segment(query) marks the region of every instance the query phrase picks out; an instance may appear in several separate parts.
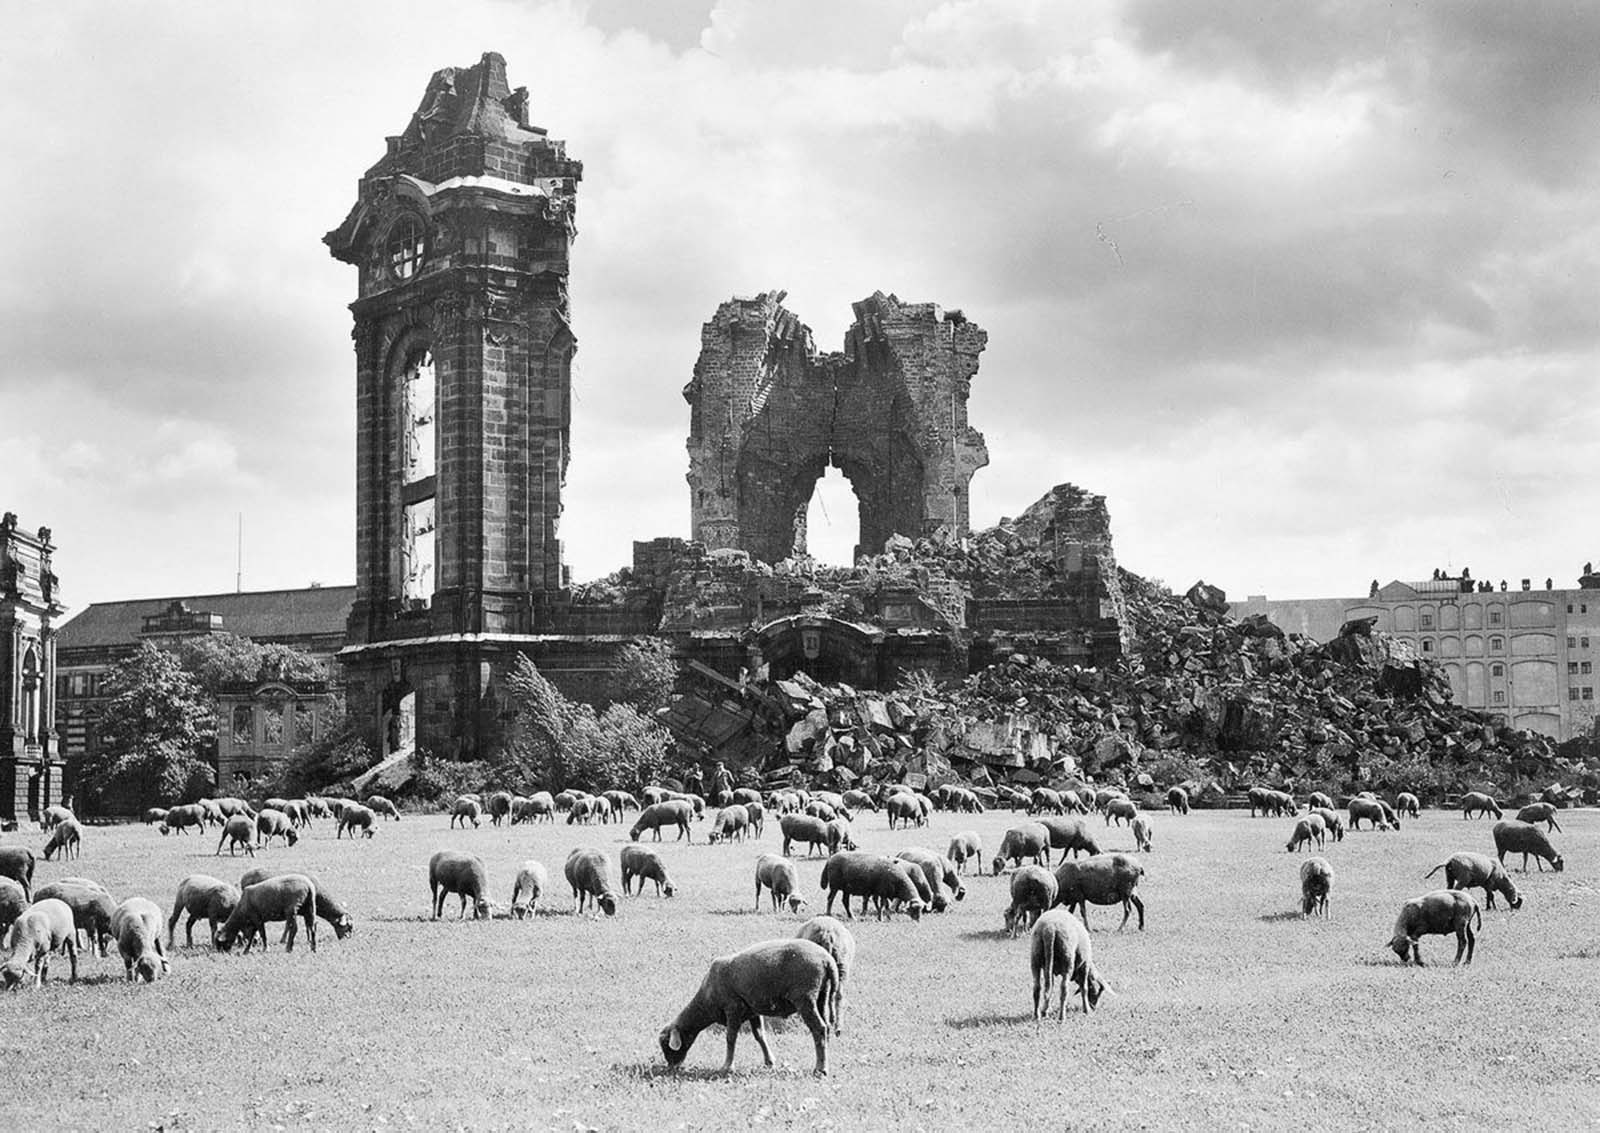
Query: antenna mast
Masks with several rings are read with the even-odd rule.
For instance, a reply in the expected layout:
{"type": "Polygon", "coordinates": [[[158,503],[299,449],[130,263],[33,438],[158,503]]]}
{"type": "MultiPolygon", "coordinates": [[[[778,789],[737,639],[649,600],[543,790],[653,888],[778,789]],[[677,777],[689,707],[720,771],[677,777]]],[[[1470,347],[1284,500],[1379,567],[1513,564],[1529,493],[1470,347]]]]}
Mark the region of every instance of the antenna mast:
{"type": "Polygon", "coordinates": [[[242,510],[237,517],[236,564],[236,594],[242,592],[242,510]]]}

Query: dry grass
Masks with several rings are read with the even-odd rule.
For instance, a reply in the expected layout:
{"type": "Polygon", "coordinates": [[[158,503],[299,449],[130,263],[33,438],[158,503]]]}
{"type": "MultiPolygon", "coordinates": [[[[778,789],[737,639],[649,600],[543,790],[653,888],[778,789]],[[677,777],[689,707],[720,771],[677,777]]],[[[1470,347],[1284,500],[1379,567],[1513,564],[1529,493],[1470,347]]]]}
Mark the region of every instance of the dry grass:
{"type": "MultiPolygon", "coordinates": [[[[170,978],[150,987],[125,985],[117,959],[86,959],[83,981],[0,997],[0,1064],[8,1069],[0,1128],[322,1126],[729,1128],[755,1124],[854,1127],[996,1128],[1008,1123],[1134,1127],[1479,1126],[1516,1120],[1571,1126],[1600,1121],[1591,1078],[1600,1056],[1600,1008],[1595,1005],[1600,819],[1594,811],[1562,814],[1567,872],[1515,876],[1528,897],[1521,912],[1488,912],[1472,967],[1451,969],[1454,941],[1432,937],[1429,969],[1402,968],[1384,948],[1400,900],[1434,887],[1421,876],[1457,849],[1489,849],[1489,824],[1431,811],[1399,833],[1359,833],[1324,851],[1338,873],[1328,923],[1295,916],[1300,857],[1283,851],[1291,823],[1227,812],[1156,818],[1156,853],[1146,858],[1147,932],[1113,932],[1120,910],[1094,911],[1096,960],[1114,991],[1093,1017],[1034,1025],[1025,942],[999,933],[1005,879],[972,879],[965,903],[922,922],[856,922],[859,955],[828,1080],[811,1078],[812,1043],[798,1021],[777,1026],[770,1072],[746,1031],[731,1079],[721,1077],[722,1033],[703,1034],[680,1074],[664,1073],[655,1035],[693,993],[711,956],[794,930],[801,917],[754,914],[753,859],[777,839],[731,847],[661,844],[681,895],[629,899],[613,921],[575,917],[560,892],[537,921],[428,922],[427,857],[442,846],[481,853],[502,905],[521,859],[542,859],[557,880],[567,849],[584,842],[616,851],[618,827],[449,830],[442,814],[384,824],[371,842],[336,842],[328,822],[295,848],[264,851],[260,860],[319,871],[356,912],[357,934],[341,944],[324,932],[320,951],[241,956],[178,948],[170,978]]],[[[79,873],[169,907],[178,880],[191,871],[235,879],[251,862],[213,858],[214,838],[165,838],[136,826],[90,830],[81,862],[40,864],[39,880],[79,873]]],[[[889,833],[877,815],[858,823],[863,848],[943,847],[956,830],[977,829],[992,849],[1013,815],[935,816],[931,829],[889,833]]],[[[1131,848],[1131,835],[1113,827],[1110,847],[1131,848]]],[[[821,869],[817,858],[801,868],[810,887],[821,869]]]]}

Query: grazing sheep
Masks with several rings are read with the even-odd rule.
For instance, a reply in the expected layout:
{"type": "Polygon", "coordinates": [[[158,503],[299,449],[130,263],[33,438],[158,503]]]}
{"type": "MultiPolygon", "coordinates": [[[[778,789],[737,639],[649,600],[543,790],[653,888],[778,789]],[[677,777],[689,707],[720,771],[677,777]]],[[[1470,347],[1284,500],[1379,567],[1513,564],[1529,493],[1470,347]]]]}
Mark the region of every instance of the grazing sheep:
{"type": "Polygon", "coordinates": [[[200,808],[203,816],[204,825],[209,826],[213,825],[221,827],[228,816],[224,815],[220,807],[216,801],[208,798],[203,798],[196,801],[194,805],[200,808]]]}
{"type": "Polygon", "coordinates": [[[902,829],[909,824],[923,825],[921,808],[915,796],[909,792],[898,792],[891,795],[885,800],[884,807],[888,820],[889,829],[894,831],[897,819],[902,829]]]}
{"type": "Polygon", "coordinates": [[[1332,837],[1335,842],[1342,841],[1345,835],[1345,827],[1342,817],[1332,809],[1319,807],[1308,811],[1308,816],[1315,815],[1322,820],[1328,836],[1332,837]]]}
{"type": "Polygon", "coordinates": [[[1110,800],[1103,811],[1106,825],[1110,825],[1114,819],[1120,826],[1124,821],[1131,822],[1139,813],[1137,805],[1133,800],[1124,797],[1110,800]]]}
{"type": "Polygon", "coordinates": [[[762,803],[746,801],[741,804],[747,812],[749,827],[754,836],[758,838],[764,836],[765,808],[762,803]]]}
{"type": "Polygon", "coordinates": [[[146,825],[155,825],[163,822],[168,814],[168,809],[161,807],[152,807],[145,810],[143,816],[143,820],[146,825]]]}
{"type": "Polygon", "coordinates": [[[401,821],[400,811],[394,802],[385,796],[374,794],[368,796],[365,802],[366,807],[386,820],[391,818],[396,821],[401,821]]]}
{"type": "Polygon", "coordinates": [[[9,928],[28,906],[31,902],[20,884],[9,877],[0,877],[0,937],[9,928]]]}
{"type": "Polygon", "coordinates": [[[287,815],[292,825],[297,829],[309,829],[311,825],[312,815],[308,804],[303,800],[289,800],[282,809],[283,813],[287,815]]]}
{"type": "Polygon", "coordinates": [[[1560,831],[1561,829],[1555,819],[1556,808],[1553,804],[1546,802],[1537,802],[1521,808],[1516,815],[1516,820],[1524,823],[1535,824],[1542,822],[1547,823],[1547,830],[1560,831]]]}
{"type": "Polygon", "coordinates": [[[8,989],[21,984],[31,970],[35,986],[40,986],[47,979],[50,955],[65,952],[70,962],[70,982],[75,982],[77,977],[76,931],[71,909],[59,899],[48,899],[34,903],[21,913],[6,934],[4,945],[8,953],[5,962],[0,967],[0,979],[8,989]]]}
{"type": "Polygon", "coordinates": [[[1011,902],[1004,914],[1004,925],[1009,937],[1015,938],[1020,930],[1033,924],[1042,914],[1057,902],[1058,884],[1055,875],[1049,870],[1039,865],[1026,865],[1017,869],[1011,876],[1010,885],[1011,902]]]}
{"type": "Polygon", "coordinates": [[[753,788],[743,787],[732,790],[731,803],[746,804],[752,803],[762,804],[763,800],[759,791],[753,788]]]}
{"type": "MultiPolygon", "coordinates": [[[[324,883],[319,875],[285,868],[269,869],[257,867],[247,871],[240,879],[239,887],[241,891],[249,886],[270,878],[287,876],[298,872],[312,883],[315,890],[314,904],[316,917],[332,926],[337,940],[343,940],[352,934],[354,926],[352,917],[324,883]]],[[[266,943],[264,935],[261,943],[266,943]]]]}
{"type": "Polygon", "coordinates": [[[1125,928],[1133,908],[1138,909],[1138,930],[1144,930],[1145,910],[1137,891],[1144,869],[1133,856],[1121,853],[1109,853],[1086,859],[1065,861],[1057,869],[1055,874],[1058,890],[1057,901],[1070,910],[1077,909],[1087,927],[1087,908],[1089,904],[1106,905],[1122,904],[1125,916],[1118,929],[1119,933],[1125,928]]]}
{"type": "MultiPolygon", "coordinates": [[[[640,805],[632,794],[618,789],[604,791],[601,797],[606,801],[610,808],[612,817],[620,823],[628,809],[641,810],[640,805]]],[[[754,792],[748,792],[756,795],[755,801],[759,803],[759,795],[754,792]]],[[[736,799],[740,792],[735,791],[736,801],[744,801],[736,799]]]]}
{"type": "Polygon", "coordinates": [[[469,820],[475,829],[481,826],[482,806],[477,800],[463,796],[457,799],[453,806],[450,824],[450,828],[454,829],[459,823],[463,830],[469,820]]]}
{"type": "Polygon", "coordinates": [[[331,817],[331,811],[325,798],[315,795],[306,797],[305,802],[309,813],[314,817],[323,818],[331,817]]]}
{"type": "Polygon", "coordinates": [[[808,902],[800,893],[800,884],[798,872],[793,862],[779,855],[764,853],[758,857],[755,867],[755,911],[760,912],[762,891],[766,889],[769,893],[772,911],[778,912],[781,904],[787,904],[791,912],[797,912],[808,902]]]}
{"type": "Polygon", "coordinates": [[[803,813],[820,819],[825,822],[830,821],[839,816],[839,809],[822,799],[815,798],[803,808],[803,813]]]}
{"type": "Polygon", "coordinates": [[[1486,855],[1468,852],[1459,852],[1426,874],[1424,879],[1430,878],[1441,869],[1445,870],[1447,889],[1462,890],[1478,887],[1484,890],[1486,907],[1494,909],[1496,893],[1505,897],[1510,908],[1516,911],[1524,901],[1501,863],[1486,855]]]}
{"type": "Polygon", "coordinates": [[[1326,830],[1321,818],[1315,814],[1309,814],[1297,821],[1286,848],[1290,852],[1295,852],[1303,846],[1308,848],[1314,840],[1319,849],[1325,846],[1326,830]]]}
{"type": "Polygon", "coordinates": [[[1276,816],[1287,817],[1292,816],[1298,811],[1298,805],[1291,794],[1282,791],[1272,790],[1264,790],[1261,795],[1262,806],[1266,812],[1276,816]]]}
{"type": "Polygon", "coordinates": [[[676,891],[663,861],[655,851],[646,847],[630,843],[622,847],[620,855],[621,881],[625,895],[631,895],[631,882],[637,877],[639,894],[643,895],[643,886],[646,880],[654,882],[658,896],[673,897],[676,891]]]}
{"type": "Polygon", "coordinates": [[[967,892],[951,859],[923,847],[906,847],[896,852],[895,858],[917,865],[922,871],[933,894],[935,912],[948,907],[948,902],[943,895],[946,890],[958,901],[963,900],[967,892]]]}
{"type": "Polygon", "coordinates": [[[485,809],[489,815],[493,825],[498,827],[509,818],[511,811],[512,794],[507,791],[502,790],[491,793],[485,803],[485,809]]]}
{"type": "Polygon", "coordinates": [[[609,882],[609,861],[600,850],[579,847],[572,850],[565,863],[564,872],[575,899],[575,913],[582,913],[586,902],[591,904],[591,913],[596,908],[603,911],[608,917],[616,914],[617,903],[609,882]]]}
{"type": "Polygon", "coordinates": [[[56,852],[60,850],[63,860],[81,857],[82,826],[75,819],[67,818],[54,827],[43,849],[43,856],[46,861],[51,860],[56,852]]]}
{"type": "Polygon", "coordinates": [[[555,816],[556,809],[553,795],[547,791],[538,791],[529,796],[527,807],[528,821],[542,820],[553,823],[555,816]]]}
{"type": "Polygon", "coordinates": [[[433,920],[440,919],[444,903],[448,895],[455,894],[461,899],[458,919],[464,919],[468,900],[472,901],[475,919],[489,919],[491,914],[488,898],[489,888],[486,869],[482,859],[476,854],[458,850],[441,850],[431,855],[428,872],[433,920]]]}
{"type": "Polygon", "coordinates": [[[1075,856],[1081,853],[1089,855],[1098,854],[1100,850],[1087,823],[1081,819],[1044,816],[1037,819],[1036,823],[1043,826],[1048,831],[1050,848],[1069,852],[1075,856]]]}
{"type": "Polygon", "coordinates": [[[1403,904],[1388,945],[1403,963],[1413,957],[1417,966],[1424,966],[1419,941],[1420,936],[1454,934],[1459,942],[1454,964],[1461,964],[1464,951],[1466,964],[1470,964],[1475,950],[1474,917],[1481,929],[1481,910],[1471,896],[1463,890],[1435,890],[1423,896],[1410,899],[1403,904]]]}
{"type": "Polygon", "coordinates": [[[1497,819],[1503,818],[1503,811],[1494,799],[1485,793],[1477,792],[1469,792],[1461,797],[1460,801],[1464,820],[1471,817],[1476,813],[1480,818],[1491,813],[1497,819]]]}
{"type": "Polygon", "coordinates": [[[25,897],[31,900],[33,877],[36,859],[30,848],[18,846],[0,847],[0,877],[7,877],[17,882],[23,890],[25,897]]]}
{"type": "Polygon", "coordinates": [[[995,788],[998,801],[1003,802],[1013,813],[1020,809],[1026,809],[1030,804],[1031,800],[1029,795],[1009,786],[1000,785],[995,788]]]}
{"type": "Polygon", "coordinates": [[[1358,796],[1350,799],[1348,803],[1348,810],[1350,821],[1350,830],[1360,830],[1359,822],[1365,818],[1374,830],[1389,830],[1389,824],[1385,812],[1385,805],[1378,800],[1362,798],[1358,796]]]}
{"type": "Polygon", "coordinates": [[[562,791],[555,795],[554,799],[556,810],[563,813],[570,811],[578,799],[587,797],[585,792],[580,791],[569,788],[562,791]]]}
{"type": "Polygon", "coordinates": [[[283,812],[273,809],[262,809],[256,816],[257,845],[267,845],[273,837],[283,837],[287,845],[293,847],[299,838],[288,816],[283,812]]]}
{"type": "Polygon", "coordinates": [[[107,944],[114,934],[111,923],[116,904],[104,887],[87,879],[75,878],[65,878],[39,886],[33,893],[34,902],[50,899],[60,900],[71,909],[76,930],[85,933],[88,947],[102,956],[107,955],[107,944]]]}
{"type": "Polygon", "coordinates": [[[212,801],[216,809],[225,819],[237,816],[243,816],[253,821],[257,815],[255,811],[243,798],[233,797],[224,797],[212,801]]]}
{"type": "Polygon", "coordinates": [[[699,821],[704,817],[705,799],[698,794],[669,791],[665,791],[663,801],[682,801],[690,804],[694,820],[699,821]]]}
{"type": "Polygon", "coordinates": [[[254,844],[256,833],[254,821],[241,815],[228,817],[215,854],[219,857],[224,844],[228,845],[230,856],[235,856],[238,847],[243,846],[249,856],[254,856],[254,844]]]}
{"type": "Polygon", "coordinates": [[[1529,823],[1506,820],[1494,823],[1492,832],[1498,859],[1503,864],[1506,852],[1521,853],[1523,857],[1522,871],[1526,873],[1528,857],[1533,856],[1540,872],[1543,872],[1543,863],[1549,860],[1555,872],[1562,872],[1564,868],[1563,858],[1552,846],[1544,831],[1529,823]]]}
{"type": "Polygon", "coordinates": [[[1009,828],[1004,835],[1000,848],[992,863],[993,875],[999,875],[1008,861],[1020,865],[1023,857],[1032,857],[1035,864],[1049,865],[1053,835],[1051,830],[1041,822],[1030,822],[1009,828]]]}
{"type": "Polygon", "coordinates": [[[837,849],[837,837],[824,822],[811,816],[802,814],[786,814],[781,816],[779,822],[782,838],[781,854],[786,857],[790,855],[791,845],[796,842],[808,845],[807,857],[811,856],[819,847],[831,853],[837,849]]]}
{"type": "Polygon", "coordinates": [[[909,874],[901,869],[894,859],[859,851],[840,851],[831,855],[823,865],[819,885],[829,893],[825,912],[831,915],[835,897],[842,895],[845,919],[854,919],[850,907],[850,898],[858,895],[862,900],[862,915],[865,915],[869,900],[876,903],[877,918],[882,921],[895,902],[901,902],[913,921],[920,921],[925,904],[909,874]]]}
{"type": "Polygon", "coordinates": [[[150,984],[170,969],[160,937],[161,911],[153,902],[143,897],[130,897],[116,906],[111,919],[111,933],[117,941],[119,952],[124,962],[127,979],[132,982],[136,977],[150,984]]]}
{"type": "Polygon", "coordinates": [[[853,850],[858,848],[853,836],[852,827],[847,819],[840,817],[829,821],[826,825],[828,835],[830,851],[845,850],[853,850]]]}
{"type": "Polygon", "coordinates": [[[536,860],[527,860],[519,869],[515,880],[511,902],[511,913],[518,919],[536,915],[539,900],[548,887],[548,874],[545,866],[536,860]]]}
{"type": "Polygon", "coordinates": [[[667,788],[654,784],[650,784],[641,789],[640,796],[644,805],[648,806],[665,800],[667,793],[667,788]]]}
{"type": "Polygon", "coordinates": [[[1307,802],[1308,809],[1314,810],[1321,809],[1334,809],[1335,805],[1334,801],[1327,793],[1320,791],[1313,791],[1308,795],[1307,802]]]}
{"type": "Polygon", "coordinates": [[[1134,818],[1131,823],[1131,829],[1135,839],[1136,850],[1142,852],[1153,852],[1153,831],[1149,822],[1142,813],[1134,818]]]}
{"type": "Polygon", "coordinates": [[[879,805],[867,792],[852,789],[844,792],[842,796],[845,805],[853,811],[869,810],[876,813],[879,809],[879,805]]]}
{"type": "Polygon", "coordinates": [[[1030,938],[1030,960],[1033,976],[1033,1016],[1038,1021],[1046,1012],[1055,981],[1060,978],[1060,989],[1057,1018],[1063,1022],[1069,984],[1076,984],[1083,1013],[1092,1012],[1106,988],[1096,972],[1092,960],[1092,943],[1086,928],[1066,909],[1050,909],[1036,918],[1030,938]]]}
{"type": "Polygon", "coordinates": [[[190,826],[203,831],[207,821],[206,811],[198,804],[188,804],[169,808],[158,826],[159,833],[164,836],[173,831],[185,833],[190,826]]]}
{"type": "Polygon", "coordinates": [[[609,804],[597,797],[584,794],[575,798],[568,809],[567,824],[591,824],[594,819],[604,817],[609,819],[610,809],[609,804]]]}
{"type": "Polygon", "coordinates": [[[947,856],[956,865],[958,873],[964,873],[967,861],[976,862],[979,874],[982,868],[982,844],[980,836],[975,832],[967,831],[959,833],[952,838],[947,851],[947,856]]]}
{"type": "Polygon", "coordinates": [[[288,926],[284,938],[286,951],[292,951],[297,934],[296,915],[304,920],[309,948],[316,952],[316,888],[310,878],[302,874],[284,874],[241,887],[241,896],[233,912],[215,935],[216,949],[229,952],[242,934],[245,941],[245,955],[250,952],[258,935],[265,952],[267,939],[265,924],[282,920],[288,926]]]}
{"type": "Polygon", "coordinates": [[[810,941],[824,948],[833,957],[838,969],[838,980],[834,987],[825,1016],[830,1023],[835,1034],[842,1034],[842,1006],[844,997],[843,988],[854,965],[856,946],[853,936],[841,922],[831,916],[819,915],[802,924],[796,934],[796,938],[810,941]]]}
{"type": "Polygon", "coordinates": [[[1175,786],[1167,791],[1166,800],[1168,809],[1174,813],[1186,816],[1190,811],[1190,802],[1188,793],[1183,787],[1175,786]]]}
{"type": "Polygon", "coordinates": [[[1420,818],[1420,800],[1414,793],[1402,792],[1396,796],[1395,808],[1399,813],[1414,818],[1420,818]]]}
{"type": "Polygon", "coordinates": [[[654,840],[661,841],[660,827],[665,826],[676,827],[679,831],[678,840],[687,840],[692,843],[691,821],[693,816],[692,805],[684,800],[670,800],[647,805],[628,833],[632,841],[638,841],[640,834],[647,829],[654,832],[654,840]]]}
{"type": "Polygon", "coordinates": [[[284,811],[288,804],[289,800],[277,797],[270,797],[263,802],[262,809],[272,809],[284,811]]]}
{"type": "Polygon", "coordinates": [[[1125,792],[1121,787],[1107,786],[1096,790],[1093,797],[1093,809],[1102,811],[1115,799],[1127,797],[1125,792]]]}
{"type": "Polygon", "coordinates": [[[75,814],[67,807],[58,804],[46,807],[40,816],[39,823],[41,831],[50,831],[67,821],[75,821],[75,814]]]}
{"type": "Polygon", "coordinates": [[[196,921],[203,918],[209,923],[213,948],[215,948],[218,928],[232,913],[240,897],[241,889],[205,874],[188,875],[179,883],[168,925],[168,946],[173,946],[176,925],[181,915],[187,914],[186,931],[186,945],[193,947],[192,931],[196,921]]]}
{"type": "MultiPolygon", "coordinates": [[[[890,862],[910,880],[917,898],[921,903],[924,911],[943,912],[948,904],[943,895],[930,881],[927,875],[918,863],[908,861],[898,858],[892,858],[890,862]]],[[[878,897],[877,903],[881,905],[887,899],[878,897]]]]}
{"type": "Polygon", "coordinates": [[[374,835],[377,815],[371,809],[359,804],[351,803],[341,810],[336,831],[336,841],[348,832],[353,841],[358,831],[370,840],[374,835]]]}
{"type": "Polygon", "coordinates": [[[1308,917],[1319,911],[1325,919],[1329,916],[1329,895],[1334,877],[1331,865],[1322,857],[1314,857],[1305,861],[1300,868],[1300,875],[1303,915],[1308,917]]]}
{"type": "Polygon", "coordinates": [[[1054,789],[1043,787],[1037,787],[1031,792],[1027,813],[1031,815],[1043,813],[1047,811],[1057,815],[1064,815],[1067,811],[1067,807],[1060,793],[1054,789]]]}
{"type": "Polygon", "coordinates": [[[768,1067],[774,1065],[762,1021],[763,1016],[784,1017],[799,1013],[813,1036],[816,1054],[815,1075],[826,1076],[828,1028],[823,1013],[830,1008],[839,980],[837,964],[827,949],[809,940],[795,938],[755,943],[739,952],[715,958],[693,999],[660,1034],[660,1045],[669,1068],[680,1065],[697,1036],[710,1025],[721,1023],[726,1028],[727,1050],[724,1073],[731,1071],[739,1029],[748,1024],[768,1067]]]}
{"type": "Polygon", "coordinates": [[[707,839],[709,843],[743,841],[748,831],[749,823],[749,813],[742,804],[732,804],[719,810],[715,816],[707,839]]]}

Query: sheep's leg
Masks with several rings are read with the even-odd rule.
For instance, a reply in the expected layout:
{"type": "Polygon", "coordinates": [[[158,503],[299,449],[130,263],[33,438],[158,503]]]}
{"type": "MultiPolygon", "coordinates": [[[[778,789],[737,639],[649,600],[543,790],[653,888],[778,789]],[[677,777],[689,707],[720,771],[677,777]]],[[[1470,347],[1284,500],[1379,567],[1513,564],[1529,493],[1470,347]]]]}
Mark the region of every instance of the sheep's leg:
{"type": "Polygon", "coordinates": [[[314,905],[308,904],[303,914],[306,926],[306,933],[309,947],[313,953],[317,950],[316,941],[316,920],[314,905]]]}
{"type": "Polygon", "coordinates": [[[748,1021],[748,1025],[751,1032],[761,1050],[766,1067],[771,1068],[774,1064],[767,1038],[762,1017],[758,1014],[753,1014],[748,1021]]]}
{"type": "Polygon", "coordinates": [[[286,919],[285,942],[285,950],[292,953],[297,933],[297,927],[292,911],[286,919]]]}
{"type": "Polygon", "coordinates": [[[1143,904],[1138,895],[1135,893],[1129,895],[1128,899],[1137,908],[1139,916],[1138,923],[1139,930],[1143,932],[1145,925],[1145,912],[1143,904]]]}
{"type": "Polygon", "coordinates": [[[724,1074],[730,1073],[733,1065],[736,1045],[738,1034],[745,1021],[736,1009],[730,1009],[724,1020],[726,1035],[726,1056],[723,1070],[724,1074]]]}
{"type": "MultiPolygon", "coordinates": [[[[798,1005],[798,1011],[812,1034],[816,1055],[816,1063],[813,1072],[815,1076],[827,1076],[827,1028],[814,1003],[810,1002],[810,997],[803,997],[798,1005]]],[[[768,1066],[772,1065],[769,1058],[768,1066]]]]}
{"type": "Polygon", "coordinates": [[[69,982],[75,982],[78,976],[77,969],[77,958],[78,950],[74,940],[68,939],[65,943],[65,949],[69,958],[70,970],[69,982]]]}

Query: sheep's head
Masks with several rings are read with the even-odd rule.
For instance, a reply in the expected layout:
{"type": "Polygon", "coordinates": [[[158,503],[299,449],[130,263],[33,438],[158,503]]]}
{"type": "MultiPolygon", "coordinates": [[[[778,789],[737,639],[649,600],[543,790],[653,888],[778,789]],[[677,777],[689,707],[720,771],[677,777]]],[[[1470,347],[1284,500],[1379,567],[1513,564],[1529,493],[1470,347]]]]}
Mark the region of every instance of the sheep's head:
{"type": "Polygon", "coordinates": [[[291,829],[286,834],[288,845],[293,846],[298,842],[298,835],[295,831],[291,829]]]}
{"type": "Polygon", "coordinates": [[[230,952],[237,938],[237,930],[230,928],[227,924],[217,930],[215,937],[215,946],[218,951],[230,952]]]}
{"type": "Polygon", "coordinates": [[[663,886],[663,892],[666,897],[670,898],[675,896],[676,890],[675,886],[669,881],[666,881],[663,886]]]}
{"type": "Polygon", "coordinates": [[[1410,959],[1414,942],[1402,933],[1398,933],[1389,941],[1387,946],[1394,951],[1403,964],[1410,959]]]}
{"type": "Polygon", "coordinates": [[[924,905],[920,898],[915,898],[906,903],[906,910],[913,921],[920,921],[922,913],[924,909],[924,905]]]}
{"type": "Polygon", "coordinates": [[[353,922],[348,914],[342,914],[333,923],[336,939],[343,940],[352,934],[354,929],[353,922]]]}
{"type": "Polygon", "coordinates": [[[797,913],[807,903],[804,897],[797,894],[791,894],[787,900],[791,913],[797,913]]]}
{"type": "Polygon", "coordinates": [[[615,897],[609,893],[604,893],[597,898],[597,902],[600,907],[607,917],[616,915],[617,905],[615,897]]]}
{"type": "Polygon", "coordinates": [[[947,910],[948,906],[948,901],[941,892],[932,896],[931,912],[943,912],[947,910]]]}
{"type": "Polygon", "coordinates": [[[1555,872],[1562,872],[1564,869],[1564,860],[1558,852],[1552,860],[1552,865],[1555,872]]]}
{"type": "Polygon", "coordinates": [[[1005,858],[1001,856],[997,856],[993,859],[992,866],[992,876],[999,876],[1004,868],[1005,862],[1005,858]]]}
{"type": "Polygon", "coordinates": [[[1083,985],[1084,992],[1090,1009],[1095,1008],[1106,990],[1106,986],[1092,967],[1086,967],[1083,985]]]}
{"type": "Polygon", "coordinates": [[[671,1025],[661,1031],[659,1038],[660,1044],[667,1065],[674,1068],[680,1065],[685,1059],[689,1045],[684,1039],[677,1025],[671,1025]]]}
{"type": "Polygon", "coordinates": [[[151,954],[147,954],[140,957],[134,967],[134,972],[141,981],[152,984],[162,973],[162,964],[158,957],[151,954]]]}

